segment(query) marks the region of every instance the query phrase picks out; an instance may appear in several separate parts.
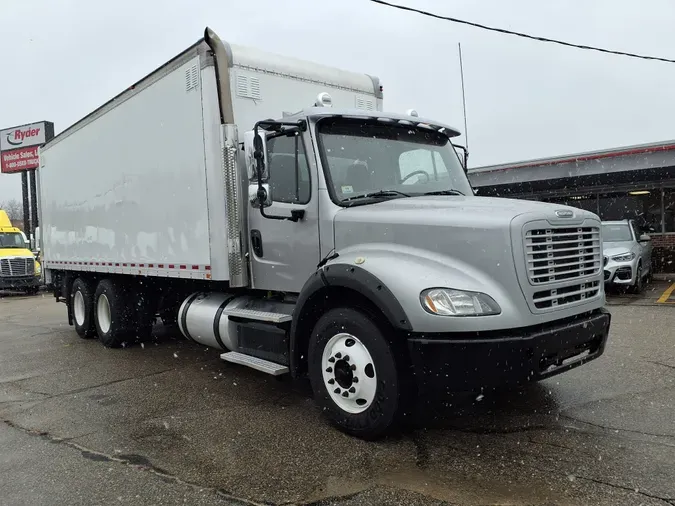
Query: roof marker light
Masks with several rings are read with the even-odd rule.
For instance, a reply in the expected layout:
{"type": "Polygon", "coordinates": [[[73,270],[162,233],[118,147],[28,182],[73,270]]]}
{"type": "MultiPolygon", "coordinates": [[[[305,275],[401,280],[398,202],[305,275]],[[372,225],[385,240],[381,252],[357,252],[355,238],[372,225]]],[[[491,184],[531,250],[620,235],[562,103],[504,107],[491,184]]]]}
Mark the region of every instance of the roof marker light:
{"type": "Polygon", "coordinates": [[[316,99],[315,106],[320,107],[332,107],[333,103],[332,101],[332,97],[326,92],[322,92],[317,95],[316,99]]]}

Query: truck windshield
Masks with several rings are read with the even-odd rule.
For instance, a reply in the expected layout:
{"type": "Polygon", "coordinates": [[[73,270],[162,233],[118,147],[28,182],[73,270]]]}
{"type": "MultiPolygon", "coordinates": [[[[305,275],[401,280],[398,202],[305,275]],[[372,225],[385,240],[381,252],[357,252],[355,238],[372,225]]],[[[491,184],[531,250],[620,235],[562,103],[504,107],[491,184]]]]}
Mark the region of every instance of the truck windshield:
{"type": "Polygon", "coordinates": [[[0,248],[25,248],[26,246],[23,237],[20,233],[0,233],[0,248]]]}
{"type": "Polygon", "coordinates": [[[633,240],[632,233],[629,225],[625,224],[602,224],[602,238],[604,242],[627,242],[633,240]]]}
{"type": "Polygon", "coordinates": [[[340,203],[351,202],[367,203],[389,198],[413,197],[432,194],[469,195],[473,193],[456,153],[449,139],[442,134],[428,129],[409,126],[390,124],[379,121],[342,119],[319,121],[318,130],[323,163],[328,169],[326,175],[334,198],[340,203]]]}

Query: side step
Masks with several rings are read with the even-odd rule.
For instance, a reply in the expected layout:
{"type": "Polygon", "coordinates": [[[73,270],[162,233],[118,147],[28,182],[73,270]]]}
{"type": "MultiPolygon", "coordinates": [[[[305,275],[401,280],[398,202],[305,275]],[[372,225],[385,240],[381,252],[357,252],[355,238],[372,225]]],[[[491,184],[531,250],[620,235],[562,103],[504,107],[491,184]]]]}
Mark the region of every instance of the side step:
{"type": "Polygon", "coordinates": [[[284,323],[292,320],[292,315],[248,309],[238,308],[226,309],[223,312],[224,315],[242,318],[250,320],[261,321],[265,321],[275,323],[284,323]]]}
{"type": "Polygon", "coordinates": [[[249,367],[274,376],[278,376],[289,372],[289,367],[259,358],[237,352],[227,352],[220,355],[220,358],[226,361],[237,364],[244,365],[249,367]]]}

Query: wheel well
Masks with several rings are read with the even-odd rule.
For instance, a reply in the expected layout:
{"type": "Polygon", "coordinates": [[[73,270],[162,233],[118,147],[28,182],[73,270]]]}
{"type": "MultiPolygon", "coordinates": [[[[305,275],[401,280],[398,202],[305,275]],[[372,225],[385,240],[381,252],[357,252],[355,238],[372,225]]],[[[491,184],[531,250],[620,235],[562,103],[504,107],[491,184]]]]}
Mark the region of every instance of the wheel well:
{"type": "Polygon", "coordinates": [[[295,335],[294,353],[297,359],[297,366],[294,372],[296,376],[306,375],[308,369],[307,354],[311,333],[321,316],[331,309],[338,307],[347,307],[365,312],[389,335],[397,331],[392,326],[382,311],[369,299],[357,291],[349,288],[327,286],[315,292],[306,302],[299,317],[295,335]]]}

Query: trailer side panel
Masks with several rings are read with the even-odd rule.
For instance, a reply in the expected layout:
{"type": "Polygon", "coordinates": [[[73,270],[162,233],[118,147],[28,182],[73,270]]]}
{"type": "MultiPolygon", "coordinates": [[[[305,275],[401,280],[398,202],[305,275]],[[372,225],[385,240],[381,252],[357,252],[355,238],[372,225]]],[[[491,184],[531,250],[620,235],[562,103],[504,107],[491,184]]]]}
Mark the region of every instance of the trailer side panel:
{"type": "Polygon", "coordinates": [[[51,268],[203,279],[211,279],[211,258],[206,169],[206,152],[202,103],[202,68],[207,60],[196,53],[160,77],[150,75],[152,82],[137,93],[126,96],[62,138],[46,146],[41,153],[42,228],[46,265],[51,268]]]}

